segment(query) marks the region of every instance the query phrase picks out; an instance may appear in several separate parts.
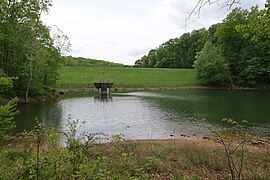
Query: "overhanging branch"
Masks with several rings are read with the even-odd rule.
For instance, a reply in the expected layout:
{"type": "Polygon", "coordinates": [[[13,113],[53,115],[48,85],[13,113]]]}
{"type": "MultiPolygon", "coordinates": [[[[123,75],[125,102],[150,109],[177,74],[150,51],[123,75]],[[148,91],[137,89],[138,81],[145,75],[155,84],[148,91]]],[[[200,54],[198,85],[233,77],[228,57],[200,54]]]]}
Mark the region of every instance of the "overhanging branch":
{"type": "Polygon", "coordinates": [[[209,6],[213,4],[217,4],[222,7],[224,8],[228,7],[228,9],[231,9],[234,4],[239,4],[241,0],[198,0],[198,1],[195,6],[190,13],[185,19],[185,28],[186,26],[187,21],[189,21],[193,15],[197,15],[199,18],[201,11],[201,9],[205,7],[207,5],[209,6]]]}

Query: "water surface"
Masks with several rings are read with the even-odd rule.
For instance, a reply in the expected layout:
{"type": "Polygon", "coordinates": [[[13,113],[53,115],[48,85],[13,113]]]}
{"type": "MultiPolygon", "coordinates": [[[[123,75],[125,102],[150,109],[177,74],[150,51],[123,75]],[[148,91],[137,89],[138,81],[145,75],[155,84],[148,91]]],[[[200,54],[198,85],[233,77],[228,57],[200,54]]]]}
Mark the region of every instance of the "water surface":
{"type": "Polygon", "coordinates": [[[237,91],[215,90],[182,90],[180,91],[133,92],[129,93],[116,93],[107,98],[95,97],[98,95],[94,93],[68,94],[55,101],[21,107],[21,114],[16,118],[17,126],[17,131],[24,129],[32,129],[34,125],[35,119],[37,117],[48,126],[53,126],[60,127],[65,131],[67,122],[69,115],[73,119],[77,119],[85,123],[80,127],[80,132],[96,133],[100,132],[110,135],[122,133],[128,139],[144,139],[171,138],[171,135],[180,136],[184,134],[192,137],[203,136],[208,132],[205,123],[200,122],[203,118],[207,124],[215,126],[220,124],[222,118],[233,118],[237,120],[247,120],[257,131],[266,132],[270,130],[270,95],[269,91],[237,91]]]}

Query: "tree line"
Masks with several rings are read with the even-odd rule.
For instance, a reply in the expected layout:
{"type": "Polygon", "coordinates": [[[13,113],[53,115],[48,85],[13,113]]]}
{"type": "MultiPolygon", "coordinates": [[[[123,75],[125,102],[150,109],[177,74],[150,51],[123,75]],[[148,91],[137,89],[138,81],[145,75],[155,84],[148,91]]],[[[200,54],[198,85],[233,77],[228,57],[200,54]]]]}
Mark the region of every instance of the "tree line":
{"type": "Polygon", "coordinates": [[[207,29],[203,29],[195,30],[190,33],[185,33],[178,38],[171,39],[161,45],[157,48],[150,50],[148,54],[135,62],[135,67],[164,68],[196,68],[198,72],[198,78],[202,79],[202,84],[211,85],[253,86],[269,86],[270,80],[270,21],[270,11],[269,2],[267,2],[264,9],[260,10],[257,6],[253,7],[249,10],[239,8],[233,9],[221,23],[215,24],[207,29]]]}
{"type": "Polygon", "coordinates": [[[201,50],[203,46],[207,39],[208,31],[204,29],[195,30],[190,33],[184,33],[181,37],[172,39],[164,43],[157,48],[153,49],[149,51],[148,55],[145,55],[140,59],[135,62],[135,66],[140,67],[163,68],[192,68],[192,67],[196,53],[201,50]]]}
{"type": "Polygon", "coordinates": [[[124,65],[120,63],[108,62],[108,61],[92,59],[88,58],[78,57],[66,56],[62,56],[61,65],[66,66],[71,66],[80,67],[78,66],[87,67],[124,67],[124,65]]]}

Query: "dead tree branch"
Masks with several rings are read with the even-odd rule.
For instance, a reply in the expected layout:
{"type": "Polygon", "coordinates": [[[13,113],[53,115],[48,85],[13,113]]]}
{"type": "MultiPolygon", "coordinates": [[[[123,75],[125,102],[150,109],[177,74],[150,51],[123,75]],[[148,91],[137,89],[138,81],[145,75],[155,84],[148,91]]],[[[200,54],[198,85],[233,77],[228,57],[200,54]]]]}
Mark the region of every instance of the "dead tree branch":
{"type": "Polygon", "coordinates": [[[209,6],[213,4],[217,4],[223,8],[226,8],[231,9],[234,4],[239,4],[241,0],[198,0],[198,1],[195,6],[190,13],[185,19],[185,28],[188,20],[189,21],[193,15],[197,15],[199,18],[202,8],[204,8],[206,5],[209,6]]]}

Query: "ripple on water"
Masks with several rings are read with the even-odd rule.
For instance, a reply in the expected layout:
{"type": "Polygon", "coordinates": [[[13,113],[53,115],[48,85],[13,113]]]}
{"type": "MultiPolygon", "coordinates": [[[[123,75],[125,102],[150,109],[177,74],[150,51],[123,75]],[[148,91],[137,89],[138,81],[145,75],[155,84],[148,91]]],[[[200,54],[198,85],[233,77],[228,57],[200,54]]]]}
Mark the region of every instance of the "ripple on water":
{"type": "Polygon", "coordinates": [[[187,131],[189,129],[194,129],[194,124],[191,126],[186,124],[184,127],[173,119],[178,118],[173,114],[164,111],[164,109],[157,106],[153,107],[149,102],[138,96],[122,96],[120,97],[114,97],[109,101],[104,102],[102,101],[98,101],[92,98],[67,99],[59,102],[60,106],[62,106],[62,128],[65,128],[65,123],[66,125],[68,115],[71,114],[73,119],[78,119],[81,121],[86,121],[79,131],[83,132],[106,133],[110,135],[121,133],[130,139],[142,139],[169,138],[173,132],[176,136],[176,132],[182,133],[187,131]]]}

